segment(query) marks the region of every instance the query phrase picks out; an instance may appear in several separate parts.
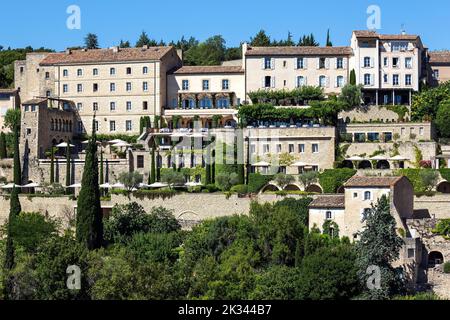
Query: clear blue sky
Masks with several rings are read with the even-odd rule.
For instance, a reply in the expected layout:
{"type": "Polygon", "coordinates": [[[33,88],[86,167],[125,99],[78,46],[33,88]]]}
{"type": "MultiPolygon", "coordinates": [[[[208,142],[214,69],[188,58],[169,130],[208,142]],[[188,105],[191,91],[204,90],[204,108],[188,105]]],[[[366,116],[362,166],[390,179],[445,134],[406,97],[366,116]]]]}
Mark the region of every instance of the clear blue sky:
{"type": "Polygon", "coordinates": [[[334,45],[348,45],[352,29],[366,29],[366,10],[369,5],[376,4],[380,6],[382,11],[382,33],[399,33],[403,23],[407,32],[421,35],[423,42],[432,50],[450,48],[450,2],[446,0],[421,1],[413,0],[371,0],[346,0],[342,1],[328,0],[261,0],[257,1],[249,0],[182,0],[163,1],[157,0],[69,0],[42,0],[40,1],[4,1],[1,6],[2,16],[0,20],[0,44],[5,47],[44,46],[60,51],[70,46],[82,45],[85,33],[92,32],[98,34],[101,47],[107,47],[117,44],[121,39],[129,40],[133,46],[139,34],[144,30],[153,38],[168,41],[191,36],[203,40],[212,35],[221,34],[226,40],[228,46],[234,46],[254,35],[258,30],[263,29],[275,39],[285,38],[288,31],[292,33],[296,42],[302,34],[313,32],[321,43],[324,44],[327,28],[330,28],[334,45]],[[81,8],[81,30],[70,30],[66,28],[67,7],[73,4],[81,8]]]}

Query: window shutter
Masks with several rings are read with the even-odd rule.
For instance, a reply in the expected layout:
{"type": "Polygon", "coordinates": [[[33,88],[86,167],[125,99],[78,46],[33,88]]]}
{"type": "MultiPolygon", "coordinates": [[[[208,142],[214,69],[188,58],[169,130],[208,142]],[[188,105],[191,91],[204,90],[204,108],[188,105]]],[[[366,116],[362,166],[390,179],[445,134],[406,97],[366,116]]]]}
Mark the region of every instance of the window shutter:
{"type": "Polygon", "coordinates": [[[370,67],[373,68],[374,68],[374,58],[370,58],[370,67]]]}
{"type": "Polygon", "coordinates": [[[330,87],[330,77],[327,76],[326,79],[326,86],[327,88],[330,87]]]}
{"type": "Polygon", "coordinates": [[[298,76],[295,77],[295,83],[294,81],[296,88],[300,87],[299,83],[300,79],[300,77],[298,76]]]}
{"type": "Polygon", "coordinates": [[[370,82],[371,86],[374,86],[374,76],[372,75],[370,75],[370,82]]]}
{"type": "Polygon", "coordinates": [[[343,85],[344,87],[347,83],[347,81],[346,77],[343,77],[343,85]]]}
{"type": "Polygon", "coordinates": [[[304,86],[307,86],[307,78],[305,75],[304,80],[304,86]]]}
{"type": "Polygon", "coordinates": [[[346,69],[348,68],[348,59],[347,58],[343,58],[343,68],[346,69]]]}
{"type": "Polygon", "coordinates": [[[271,77],[271,82],[272,88],[275,88],[275,77],[271,77]]]}
{"type": "Polygon", "coordinates": [[[338,85],[339,77],[336,77],[335,84],[334,83],[335,88],[338,88],[338,85]]]}
{"type": "Polygon", "coordinates": [[[316,65],[318,71],[320,68],[320,58],[317,58],[316,62],[317,60],[317,67],[316,65]]]}
{"type": "Polygon", "coordinates": [[[307,69],[308,65],[308,58],[303,58],[304,67],[303,65],[304,69],[307,69]]]}
{"type": "Polygon", "coordinates": [[[265,68],[265,58],[262,58],[261,61],[261,67],[263,71],[265,68]]]}
{"type": "Polygon", "coordinates": [[[338,69],[338,58],[335,58],[335,69],[338,69]]]}
{"type": "Polygon", "coordinates": [[[330,58],[326,58],[325,61],[325,65],[326,69],[330,69],[330,58]]]}
{"type": "Polygon", "coordinates": [[[275,68],[275,60],[273,57],[271,60],[271,69],[274,70],[275,68]]]}
{"type": "Polygon", "coordinates": [[[299,63],[299,59],[298,56],[295,60],[295,64],[294,69],[296,69],[297,71],[299,63]]]}
{"type": "Polygon", "coordinates": [[[265,77],[262,77],[261,87],[264,88],[265,88],[265,77]]]}

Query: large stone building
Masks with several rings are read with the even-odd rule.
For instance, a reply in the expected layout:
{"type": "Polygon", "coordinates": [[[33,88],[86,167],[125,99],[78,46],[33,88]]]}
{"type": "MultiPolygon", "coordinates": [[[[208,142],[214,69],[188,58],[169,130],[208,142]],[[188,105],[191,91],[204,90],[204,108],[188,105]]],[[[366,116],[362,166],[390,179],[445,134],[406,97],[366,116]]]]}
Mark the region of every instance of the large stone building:
{"type": "Polygon", "coordinates": [[[450,81],[450,51],[434,51],[429,53],[429,81],[432,85],[436,86],[437,85],[445,82],[450,81]]]}
{"type": "Polygon", "coordinates": [[[16,87],[20,89],[23,100],[33,99],[39,97],[49,97],[74,101],[80,120],[75,126],[76,133],[91,132],[93,114],[97,115],[96,129],[100,133],[109,134],[120,133],[135,134],[139,133],[139,122],[141,117],[150,116],[153,120],[155,116],[161,116],[163,108],[167,103],[166,80],[168,71],[181,65],[181,59],[174,47],[158,47],[124,48],[114,47],[109,49],[87,50],[68,50],[62,53],[28,54],[26,60],[16,62],[16,87]]]}
{"type": "Polygon", "coordinates": [[[14,89],[0,89],[0,132],[6,132],[11,131],[5,125],[5,117],[8,110],[12,109],[18,109],[20,106],[20,101],[18,93],[18,91],[14,89]]]}

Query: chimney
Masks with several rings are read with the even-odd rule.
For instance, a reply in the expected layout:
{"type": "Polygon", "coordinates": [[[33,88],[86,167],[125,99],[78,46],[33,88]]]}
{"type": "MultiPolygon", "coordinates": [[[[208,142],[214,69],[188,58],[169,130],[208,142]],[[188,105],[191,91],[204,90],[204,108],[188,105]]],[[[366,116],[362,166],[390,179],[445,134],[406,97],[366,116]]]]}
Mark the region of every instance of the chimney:
{"type": "Polygon", "coordinates": [[[248,43],[246,42],[245,41],[242,45],[242,66],[243,70],[246,70],[246,54],[248,50],[248,43]]]}
{"type": "Polygon", "coordinates": [[[118,53],[120,50],[121,49],[117,46],[114,46],[110,48],[114,53],[118,53]]]}
{"type": "Polygon", "coordinates": [[[147,45],[143,45],[142,49],[145,50],[149,49],[149,46],[147,45]]]}
{"type": "Polygon", "coordinates": [[[73,51],[69,48],[67,48],[65,52],[66,54],[70,55],[72,52],[73,51]]]}

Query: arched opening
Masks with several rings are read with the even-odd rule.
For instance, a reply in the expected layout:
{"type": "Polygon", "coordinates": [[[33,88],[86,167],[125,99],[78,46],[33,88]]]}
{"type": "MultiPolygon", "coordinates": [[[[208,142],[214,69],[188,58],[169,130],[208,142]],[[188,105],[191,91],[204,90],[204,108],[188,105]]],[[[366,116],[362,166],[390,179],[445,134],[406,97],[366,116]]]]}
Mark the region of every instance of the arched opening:
{"type": "Polygon", "coordinates": [[[359,162],[358,170],[359,169],[365,170],[372,169],[372,165],[370,161],[366,160],[359,162]]]}
{"type": "Polygon", "coordinates": [[[443,254],[441,252],[435,251],[433,251],[429,253],[428,258],[428,267],[435,267],[435,266],[443,264],[444,262],[443,254]]]}
{"type": "Polygon", "coordinates": [[[377,162],[376,168],[380,170],[386,170],[390,169],[390,165],[388,161],[386,160],[381,160],[377,162]]]}
{"type": "Polygon", "coordinates": [[[352,161],[346,160],[344,160],[342,164],[342,168],[347,168],[354,169],[354,165],[352,161]]]}
{"type": "Polygon", "coordinates": [[[263,188],[261,192],[263,193],[270,192],[275,192],[280,191],[280,188],[278,186],[271,184],[266,185],[264,188],[263,188]]]}
{"type": "Polygon", "coordinates": [[[284,189],[286,191],[301,191],[300,187],[296,185],[292,184],[287,185],[284,189]]]}
{"type": "Polygon", "coordinates": [[[311,193],[319,193],[319,194],[323,193],[322,188],[320,186],[313,184],[309,186],[305,189],[306,192],[311,193]]]}
{"type": "Polygon", "coordinates": [[[446,181],[444,181],[440,183],[439,184],[437,187],[437,191],[441,193],[448,194],[450,194],[450,182],[446,181]]]}

